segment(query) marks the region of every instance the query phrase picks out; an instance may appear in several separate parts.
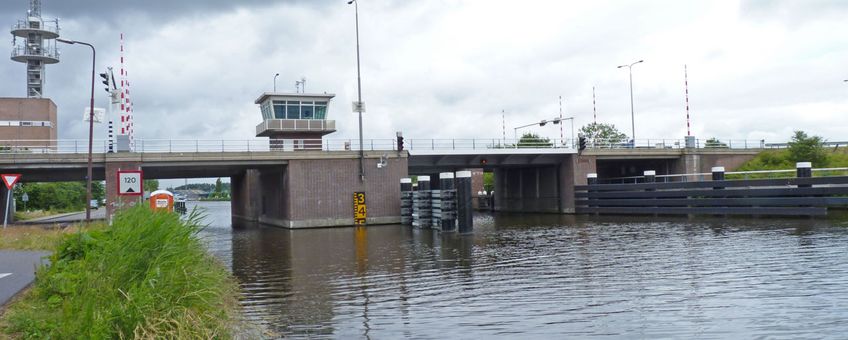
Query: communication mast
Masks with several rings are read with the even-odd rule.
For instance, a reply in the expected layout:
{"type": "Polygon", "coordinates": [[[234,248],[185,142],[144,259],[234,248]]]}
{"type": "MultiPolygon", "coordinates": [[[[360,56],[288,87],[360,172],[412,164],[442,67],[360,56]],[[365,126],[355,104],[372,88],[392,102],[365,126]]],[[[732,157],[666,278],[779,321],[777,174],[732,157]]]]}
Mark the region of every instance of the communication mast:
{"type": "Polygon", "coordinates": [[[13,44],[11,60],[27,64],[27,98],[42,98],[45,79],[45,65],[59,63],[59,53],[55,39],[59,37],[59,19],[45,20],[41,18],[41,0],[29,0],[30,6],[25,20],[19,20],[12,26],[13,44]]]}

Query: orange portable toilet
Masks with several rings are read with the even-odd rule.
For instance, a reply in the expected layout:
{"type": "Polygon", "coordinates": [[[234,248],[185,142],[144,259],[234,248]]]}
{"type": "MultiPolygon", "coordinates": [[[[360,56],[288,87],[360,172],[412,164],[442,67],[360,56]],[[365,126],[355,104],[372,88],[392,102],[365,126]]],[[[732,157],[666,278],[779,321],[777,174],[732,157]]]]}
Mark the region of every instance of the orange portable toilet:
{"type": "Polygon", "coordinates": [[[158,190],[151,193],[150,198],[150,206],[153,211],[162,211],[173,212],[174,202],[174,197],[172,193],[166,190],[158,190]]]}

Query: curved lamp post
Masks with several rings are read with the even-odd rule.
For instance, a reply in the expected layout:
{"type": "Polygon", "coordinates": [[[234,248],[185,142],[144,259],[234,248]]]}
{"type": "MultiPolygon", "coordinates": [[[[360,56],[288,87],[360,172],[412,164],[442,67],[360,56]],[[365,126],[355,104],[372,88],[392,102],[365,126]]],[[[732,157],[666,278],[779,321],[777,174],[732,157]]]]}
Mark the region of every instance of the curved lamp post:
{"type": "Polygon", "coordinates": [[[88,43],[78,41],[68,40],[57,38],[56,40],[59,42],[72,45],[75,44],[80,44],[90,47],[92,51],[92,61],[91,84],[90,109],[89,114],[89,128],[88,151],[88,158],[86,183],[86,200],[85,204],[86,208],[86,223],[90,223],[91,219],[91,215],[92,183],[92,146],[93,134],[94,112],[94,96],[96,51],[95,47],[88,43]]]}
{"type": "Polygon", "coordinates": [[[630,88],[631,113],[632,136],[632,143],[631,147],[635,147],[636,140],[635,137],[635,124],[634,103],[633,94],[632,67],[637,64],[644,62],[644,60],[640,60],[629,64],[617,66],[618,69],[622,68],[627,67],[629,72],[630,88]]]}
{"type": "Polygon", "coordinates": [[[276,91],[276,83],[277,77],[281,74],[277,73],[276,73],[273,79],[273,89],[276,94],[277,89],[276,91]]]}

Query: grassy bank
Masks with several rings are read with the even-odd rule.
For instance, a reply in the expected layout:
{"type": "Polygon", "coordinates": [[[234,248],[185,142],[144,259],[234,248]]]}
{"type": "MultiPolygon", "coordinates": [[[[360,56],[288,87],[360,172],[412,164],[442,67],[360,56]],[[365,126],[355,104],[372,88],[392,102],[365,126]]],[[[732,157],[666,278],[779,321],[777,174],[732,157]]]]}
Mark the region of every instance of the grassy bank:
{"type": "Polygon", "coordinates": [[[139,206],[115,216],[112,227],[64,234],[50,259],[52,265],[39,270],[32,290],[23,298],[11,306],[0,321],[4,332],[20,338],[94,339],[113,338],[231,338],[237,307],[237,286],[225,268],[208,254],[197,239],[198,226],[197,217],[183,223],[176,214],[152,212],[139,206]]]}
{"type": "MultiPolygon", "coordinates": [[[[57,248],[67,235],[79,232],[79,227],[75,225],[64,228],[62,228],[57,225],[33,225],[31,226],[11,226],[5,229],[0,229],[0,250],[46,250],[51,251],[57,248]]],[[[100,224],[94,224],[86,229],[91,230],[103,229],[104,225],[100,224]]]]}

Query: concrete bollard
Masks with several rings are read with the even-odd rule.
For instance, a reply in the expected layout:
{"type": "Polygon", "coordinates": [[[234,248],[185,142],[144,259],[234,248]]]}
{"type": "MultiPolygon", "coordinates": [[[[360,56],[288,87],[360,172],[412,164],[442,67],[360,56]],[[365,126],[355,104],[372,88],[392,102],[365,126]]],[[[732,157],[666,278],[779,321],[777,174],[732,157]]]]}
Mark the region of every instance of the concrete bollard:
{"type": "Polygon", "coordinates": [[[440,208],[440,226],[442,232],[451,232],[456,230],[456,194],[454,176],[453,172],[447,172],[439,174],[440,180],[441,197],[440,208]]]}
{"type": "Polygon", "coordinates": [[[473,231],[473,215],[471,181],[471,171],[458,171],[456,174],[456,182],[455,182],[457,193],[457,217],[458,231],[461,233],[469,233],[473,231]]]}
{"type": "MultiPolygon", "coordinates": [[[[811,162],[797,162],[796,165],[796,176],[799,178],[808,178],[812,177],[812,166],[811,162]]],[[[811,184],[806,184],[802,185],[798,185],[799,188],[804,187],[811,187],[811,184]]]]}
{"type": "Polygon", "coordinates": [[[587,176],[587,184],[590,185],[594,185],[598,184],[598,177],[597,173],[588,173],[587,176]]]}
{"type": "MultiPolygon", "coordinates": [[[[712,175],[712,180],[715,181],[724,181],[725,179],[725,168],[720,166],[718,167],[714,167],[711,169],[712,175]]],[[[724,189],[724,187],[714,187],[714,189],[724,189]]]]}

